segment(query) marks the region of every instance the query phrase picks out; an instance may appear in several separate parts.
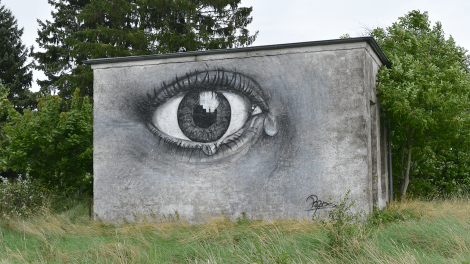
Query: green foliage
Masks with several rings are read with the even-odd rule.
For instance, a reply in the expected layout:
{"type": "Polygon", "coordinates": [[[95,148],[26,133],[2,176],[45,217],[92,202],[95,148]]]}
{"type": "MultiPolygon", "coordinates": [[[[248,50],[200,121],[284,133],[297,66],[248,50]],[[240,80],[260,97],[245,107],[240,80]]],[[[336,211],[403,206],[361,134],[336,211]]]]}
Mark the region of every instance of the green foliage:
{"type": "Polygon", "coordinates": [[[238,7],[240,0],[201,0],[197,1],[183,0],[170,1],[166,0],[111,0],[107,1],[95,0],[49,0],[56,10],[52,15],[53,21],[40,22],[40,26],[38,42],[39,46],[45,50],[31,53],[39,63],[36,68],[45,72],[47,79],[39,82],[43,94],[49,93],[53,90],[58,90],[60,96],[66,99],[70,99],[76,87],[81,88],[81,95],[93,96],[93,75],[90,66],[84,65],[83,61],[88,59],[189,51],[239,47],[252,44],[257,35],[250,35],[246,27],[253,20],[250,16],[252,8],[238,7]]]}
{"type": "Polygon", "coordinates": [[[47,198],[49,192],[48,189],[43,186],[40,181],[33,181],[27,176],[24,180],[21,175],[14,181],[10,180],[0,176],[0,218],[4,218],[8,219],[16,217],[28,217],[49,206],[47,198]]]}
{"type": "Polygon", "coordinates": [[[7,115],[10,110],[11,109],[13,108],[13,104],[12,103],[8,98],[9,93],[9,89],[7,88],[0,82],[0,116],[4,116],[7,115]]]}
{"type": "Polygon", "coordinates": [[[58,90],[60,95],[64,98],[70,99],[76,87],[80,87],[82,94],[92,94],[92,78],[90,74],[91,69],[84,70],[82,61],[88,59],[84,56],[78,56],[74,53],[74,47],[67,43],[67,39],[79,39],[83,41],[86,40],[77,33],[84,28],[83,22],[77,19],[78,13],[91,1],[87,0],[72,0],[68,1],[52,0],[47,1],[56,9],[52,13],[53,21],[38,21],[39,26],[37,42],[39,46],[44,52],[39,51],[37,52],[32,51],[31,54],[38,63],[35,68],[44,72],[47,79],[38,81],[40,87],[40,93],[45,95],[58,90]],[[72,76],[82,76],[78,84],[72,76]]]}
{"type": "Polygon", "coordinates": [[[365,225],[366,229],[374,229],[383,227],[394,223],[401,222],[409,220],[417,220],[421,219],[421,215],[414,210],[406,209],[397,210],[396,206],[390,206],[389,206],[381,210],[374,206],[372,216],[365,221],[365,225]]]}
{"type": "MultiPolygon", "coordinates": [[[[8,100],[9,90],[10,89],[5,88],[1,82],[0,83],[0,117],[6,117],[10,111],[11,110],[13,109],[13,103],[8,100]]],[[[8,138],[3,132],[1,128],[2,128],[3,124],[0,124],[0,151],[1,151],[5,148],[9,141],[8,138]]],[[[3,159],[0,155],[0,172],[5,171],[7,166],[7,161],[4,157],[3,159]]]]}
{"type": "MultiPolygon", "coordinates": [[[[91,176],[93,163],[92,159],[93,149],[92,135],[93,131],[93,112],[92,105],[87,97],[80,97],[78,88],[70,104],[69,111],[63,113],[64,101],[58,96],[48,95],[39,99],[37,112],[26,109],[23,115],[10,108],[8,119],[2,130],[3,142],[0,159],[3,171],[10,169],[24,175],[28,173],[31,178],[41,180],[52,186],[61,186],[76,187],[83,185],[86,191],[91,192],[92,184],[91,176]]],[[[5,92],[0,90],[0,94],[5,92]]]]}
{"type": "Polygon", "coordinates": [[[470,180],[469,176],[470,170],[470,153],[467,148],[468,144],[462,140],[453,144],[451,150],[441,149],[437,146],[432,150],[429,146],[424,153],[417,158],[423,162],[416,166],[413,175],[413,180],[410,185],[410,195],[426,197],[441,196],[447,197],[450,196],[462,195],[470,190],[470,180]]]}
{"type": "MultiPolygon", "coordinates": [[[[367,216],[363,211],[355,213],[351,212],[351,208],[355,205],[355,201],[349,201],[349,197],[351,190],[348,190],[344,197],[340,197],[341,201],[328,212],[328,221],[324,219],[320,218],[321,223],[327,232],[327,236],[329,240],[327,244],[328,246],[328,251],[334,256],[339,254],[346,248],[350,246],[353,240],[364,238],[364,229],[362,223],[367,216]]],[[[331,197],[329,203],[333,203],[331,197]]]]}
{"type": "Polygon", "coordinates": [[[412,11],[387,28],[377,28],[372,31],[372,35],[377,41],[393,66],[389,69],[384,67],[379,71],[377,88],[381,104],[391,122],[394,164],[395,180],[401,182],[400,193],[404,198],[411,177],[414,189],[413,193],[434,186],[440,191],[452,191],[460,184],[468,184],[468,175],[470,171],[468,153],[470,110],[470,76],[468,72],[468,57],[465,49],[456,45],[452,37],[446,39],[440,21],[431,28],[427,12],[412,11]],[[453,180],[455,180],[451,187],[447,183],[453,180]]]}
{"type": "Polygon", "coordinates": [[[252,249],[247,253],[247,257],[245,258],[239,255],[235,254],[235,258],[240,262],[255,263],[268,263],[279,264],[290,263],[289,261],[290,255],[286,252],[278,254],[272,254],[273,249],[268,243],[263,243],[259,237],[254,239],[252,249]]]}
{"type": "Polygon", "coordinates": [[[248,224],[252,222],[252,220],[248,219],[246,216],[246,212],[242,212],[242,217],[238,217],[236,218],[236,222],[238,225],[247,224],[248,224]]]}
{"type": "MultiPolygon", "coordinates": [[[[27,88],[31,87],[32,78],[31,65],[26,63],[28,54],[28,51],[22,43],[21,38],[24,29],[18,29],[17,21],[9,9],[2,5],[0,0],[0,80],[6,87],[9,91],[8,98],[13,104],[17,110],[21,112],[23,108],[36,106],[34,96],[27,88]]],[[[0,121],[4,116],[5,115],[0,115],[0,121]]]]}

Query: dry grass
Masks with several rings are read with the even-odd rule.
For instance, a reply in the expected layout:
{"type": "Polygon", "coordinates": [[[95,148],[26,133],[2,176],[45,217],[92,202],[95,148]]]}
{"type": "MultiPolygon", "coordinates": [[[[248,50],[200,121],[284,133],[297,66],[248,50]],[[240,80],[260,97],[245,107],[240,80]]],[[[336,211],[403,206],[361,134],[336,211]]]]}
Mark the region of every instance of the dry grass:
{"type": "Polygon", "coordinates": [[[154,222],[144,219],[141,223],[114,225],[87,219],[86,206],[80,205],[60,214],[53,214],[45,209],[35,216],[28,219],[13,219],[1,222],[0,237],[0,263],[200,263],[457,263],[465,263],[470,260],[470,203],[468,199],[451,199],[443,201],[430,201],[410,200],[390,205],[387,210],[376,214],[374,224],[354,226],[355,232],[345,236],[346,244],[336,248],[328,235],[332,226],[309,220],[247,220],[233,222],[224,217],[212,218],[198,225],[190,225],[182,221],[172,221],[154,222]]]}
{"type": "Polygon", "coordinates": [[[389,210],[396,211],[409,211],[418,216],[428,219],[432,219],[446,217],[451,216],[462,219],[468,218],[470,215],[470,204],[468,199],[452,198],[454,199],[440,200],[424,201],[416,199],[417,200],[407,200],[400,202],[393,203],[389,206],[389,210]]]}

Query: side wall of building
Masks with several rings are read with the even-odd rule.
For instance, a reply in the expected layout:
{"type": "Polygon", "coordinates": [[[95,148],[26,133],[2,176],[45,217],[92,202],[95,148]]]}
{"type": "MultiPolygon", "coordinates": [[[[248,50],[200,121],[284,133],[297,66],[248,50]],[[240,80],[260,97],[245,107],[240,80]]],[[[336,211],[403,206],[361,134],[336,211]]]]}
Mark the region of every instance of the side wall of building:
{"type": "Polygon", "coordinates": [[[380,60],[374,52],[369,48],[365,48],[365,71],[367,71],[365,83],[368,92],[367,96],[371,102],[368,107],[370,114],[370,125],[371,131],[370,135],[371,147],[371,167],[370,174],[372,189],[372,204],[375,204],[379,208],[385,207],[388,201],[388,166],[386,136],[384,121],[381,115],[380,103],[377,96],[377,90],[375,89],[377,81],[377,74],[381,66],[380,60]]]}
{"type": "MultiPolygon", "coordinates": [[[[194,223],[208,216],[224,213],[233,219],[244,213],[251,218],[315,218],[333,207],[347,191],[351,191],[350,199],[356,201],[354,211],[371,211],[374,200],[382,207],[387,187],[382,165],[383,141],[378,104],[374,90],[376,74],[381,64],[366,42],[282,49],[125,62],[94,65],[94,178],[95,212],[98,218],[116,222],[124,218],[131,220],[142,215],[159,217],[177,212],[183,218],[194,223]],[[253,109],[265,105],[260,111],[248,117],[240,131],[223,137],[210,153],[209,144],[177,139],[178,136],[155,131],[159,123],[178,123],[178,98],[194,90],[213,90],[234,97],[230,93],[247,97],[253,109]],[[163,109],[169,113],[162,121],[157,113],[163,109]],[[252,95],[255,90],[259,97],[252,95]]],[[[236,106],[232,105],[234,114],[236,106]]]]}

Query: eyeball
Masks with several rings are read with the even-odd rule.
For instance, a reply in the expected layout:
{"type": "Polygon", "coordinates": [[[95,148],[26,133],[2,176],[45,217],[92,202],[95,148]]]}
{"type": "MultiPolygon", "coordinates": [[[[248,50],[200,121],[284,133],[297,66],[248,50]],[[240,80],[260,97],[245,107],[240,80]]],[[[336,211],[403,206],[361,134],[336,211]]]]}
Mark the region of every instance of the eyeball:
{"type": "Polygon", "coordinates": [[[196,90],[187,93],[179,95],[160,106],[156,109],[153,121],[157,129],[166,134],[179,139],[205,143],[214,142],[234,133],[243,127],[250,116],[262,113],[259,106],[252,105],[249,99],[245,97],[231,92],[223,91],[219,92],[215,91],[202,91],[196,90]]]}

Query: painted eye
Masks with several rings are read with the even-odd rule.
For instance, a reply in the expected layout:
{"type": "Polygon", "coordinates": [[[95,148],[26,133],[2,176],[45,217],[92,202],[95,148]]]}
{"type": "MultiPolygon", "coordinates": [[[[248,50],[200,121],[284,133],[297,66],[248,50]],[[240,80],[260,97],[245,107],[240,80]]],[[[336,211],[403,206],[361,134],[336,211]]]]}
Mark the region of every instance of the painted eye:
{"type": "Polygon", "coordinates": [[[208,156],[214,156],[233,151],[257,138],[264,129],[266,134],[273,136],[277,133],[277,127],[275,119],[270,113],[264,94],[260,86],[252,79],[239,73],[222,70],[196,72],[183,78],[178,78],[170,84],[163,83],[160,89],[155,89],[153,95],[149,95],[138,106],[147,127],[150,131],[159,141],[180,152],[185,153],[189,151],[192,155],[200,156],[198,152],[208,156]]]}

